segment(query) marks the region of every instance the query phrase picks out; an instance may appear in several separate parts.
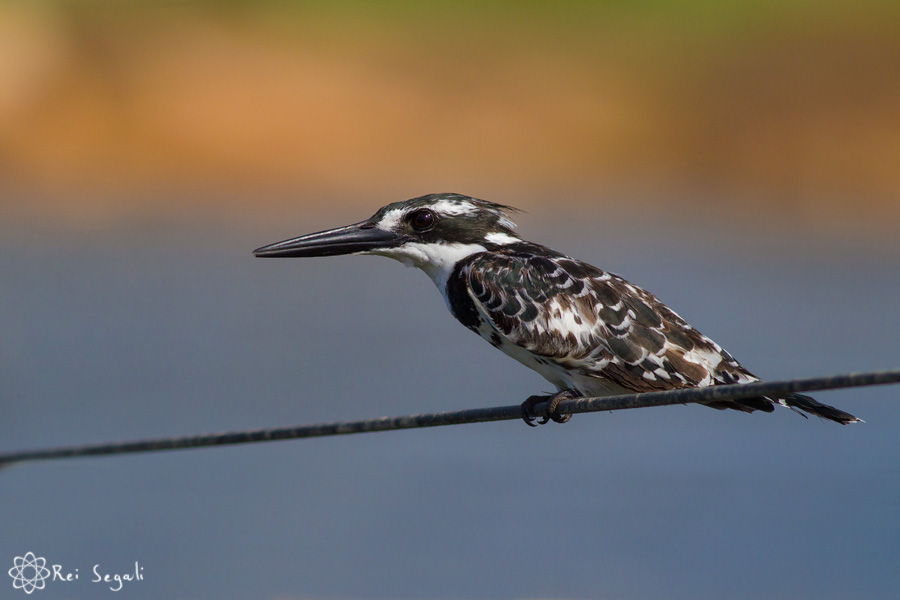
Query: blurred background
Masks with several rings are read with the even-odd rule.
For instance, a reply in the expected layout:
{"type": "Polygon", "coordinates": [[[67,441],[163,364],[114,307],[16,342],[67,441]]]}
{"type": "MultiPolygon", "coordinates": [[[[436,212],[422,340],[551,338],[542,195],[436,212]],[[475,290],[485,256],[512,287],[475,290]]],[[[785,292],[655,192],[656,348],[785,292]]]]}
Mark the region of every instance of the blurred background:
{"type": "Polygon", "coordinates": [[[0,4],[0,180],[27,209],[70,222],[95,222],[129,215],[187,210],[260,212],[276,203],[357,202],[366,209],[385,200],[449,188],[530,204],[580,201],[601,211],[613,192],[626,192],[653,207],[690,207],[734,218],[760,214],[815,223],[897,220],[900,209],[900,9],[895,1],[679,2],[406,2],[195,1],[110,3],[97,1],[35,0],[0,4]]]}
{"type": "MultiPolygon", "coordinates": [[[[0,2],[0,451],[518,403],[550,386],[455,323],[426,277],[379,258],[255,261],[249,251],[266,243],[367,218],[382,204],[433,192],[459,192],[523,208],[521,234],[624,276],[655,293],[763,378],[789,378],[896,367],[900,314],[900,4],[892,0],[541,2],[184,1],[4,0],[0,2]]],[[[868,423],[844,428],[791,414],[743,415],[683,406],[576,418],[564,427],[505,423],[176,453],[23,465],[0,471],[0,566],[29,551],[80,575],[79,582],[49,581],[37,598],[97,598],[111,592],[91,581],[93,571],[127,573],[139,560],[145,579],[127,586],[132,598],[896,598],[900,590],[900,454],[896,387],[818,394],[868,423]]]]}

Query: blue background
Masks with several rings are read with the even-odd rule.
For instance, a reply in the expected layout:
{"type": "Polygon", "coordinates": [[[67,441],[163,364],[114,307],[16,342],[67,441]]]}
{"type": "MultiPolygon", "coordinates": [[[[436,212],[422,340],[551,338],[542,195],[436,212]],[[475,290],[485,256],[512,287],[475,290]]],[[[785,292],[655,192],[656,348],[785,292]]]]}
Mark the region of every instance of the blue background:
{"type": "MultiPolygon", "coordinates": [[[[0,562],[32,552],[81,575],[78,583],[51,582],[33,598],[107,598],[89,570],[126,573],[139,560],[145,580],[125,586],[129,598],[735,598],[896,598],[900,585],[900,463],[898,387],[821,392],[816,397],[864,418],[865,424],[844,427],[785,411],[751,415],[684,406],[576,416],[569,424],[530,429],[518,421],[167,453],[22,464],[0,471],[0,562]]],[[[369,216],[338,208],[330,213],[223,224],[204,219],[142,220],[84,234],[49,227],[0,225],[0,378],[0,447],[2,451],[512,404],[552,386],[454,322],[427,276],[383,258],[345,257],[314,260],[255,260],[249,252],[259,245],[369,216]]],[[[896,367],[900,253],[896,240],[706,220],[698,214],[607,215],[546,207],[520,217],[521,234],[624,276],[652,291],[763,378],[779,379],[896,367]]],[[[25,598],[5,581],[0,596],[25,598]]]]}

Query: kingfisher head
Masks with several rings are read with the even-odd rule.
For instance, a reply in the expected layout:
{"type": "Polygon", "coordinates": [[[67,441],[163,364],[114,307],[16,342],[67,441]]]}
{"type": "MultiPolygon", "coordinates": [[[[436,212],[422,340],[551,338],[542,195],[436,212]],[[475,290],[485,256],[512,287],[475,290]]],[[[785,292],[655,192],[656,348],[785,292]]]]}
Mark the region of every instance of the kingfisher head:
{"type": "Polygon", "coordinates": [[[514,232],[515,225],[510,219],[510,214],[516,212],[514,208],[458,194],[443,193],[429,195],[387,205],[378,210],[372,217],[358,223],[294,238],[262,247],[254,251],[256,257],[312,257],[350,254],[386,256],[423,270],[442,288],[456,263],[469,255],[522,241],[514,232]]]}

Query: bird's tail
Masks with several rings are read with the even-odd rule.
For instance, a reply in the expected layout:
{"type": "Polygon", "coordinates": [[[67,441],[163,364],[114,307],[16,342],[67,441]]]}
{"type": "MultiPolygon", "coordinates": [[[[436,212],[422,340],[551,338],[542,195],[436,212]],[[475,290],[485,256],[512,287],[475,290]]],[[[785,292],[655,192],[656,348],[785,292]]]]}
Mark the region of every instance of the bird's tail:
{"type": "Polygon", "coordinates": [[[830,406],[823,404],[808,396],[794,393],[778,398],[764,396],[711,402],[705,405],[719,409],[731,409],[752,412],[759,410],[765,412],[773,412],[775,403],[784,406],[805,417],[807,413],[845,425],[851,423],[862,422],[862,420],[850,414],[830,406]]]}
{"type": "Polygon", "coordinates": [[[780,404],[789,408],[796,412],[801,411],[845,425],[857,422],[862,422],[862,420],[848,413],[828,405],[823,404],[808,396],[794,393],[775,400],[780,404]]]}

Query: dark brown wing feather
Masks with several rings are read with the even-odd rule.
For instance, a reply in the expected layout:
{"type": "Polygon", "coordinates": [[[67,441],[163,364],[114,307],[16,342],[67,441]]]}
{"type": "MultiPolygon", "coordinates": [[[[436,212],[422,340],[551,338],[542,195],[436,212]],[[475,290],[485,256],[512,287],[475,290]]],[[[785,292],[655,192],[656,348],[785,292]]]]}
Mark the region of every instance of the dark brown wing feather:
{"type": "Polygon", "coordinates": [[[698,332],[651,294],[614,275],[543,248],[535,252],[524,243],[514,247],[475,256],[463,269],[474,300],[493,325],[511,342],[535,354],[586,374],[603,377],[626,389],[640,392],[756,379],[719,346],[698,332]]]}
{"type": "MultiPolygon", "coordinates": [[[[699,332],[651,294],[619,277],[537,245],[522,243],[471,257],[462,270],[468,292],[478,310],[493,326],[492,343],[500,345],[496,338],[498,332],[509,342],[528,351],[544,362],[590,378],[601,378],[629,391],[644,392],[698,386],[759,381],[719,345],[699,332]]],[[[841,423],[857,421],[853,416],[800,395],[789,395],[783,398],[764,397],[707,403],[712,408],[772,412],[775,402],[841,423]]]]}

